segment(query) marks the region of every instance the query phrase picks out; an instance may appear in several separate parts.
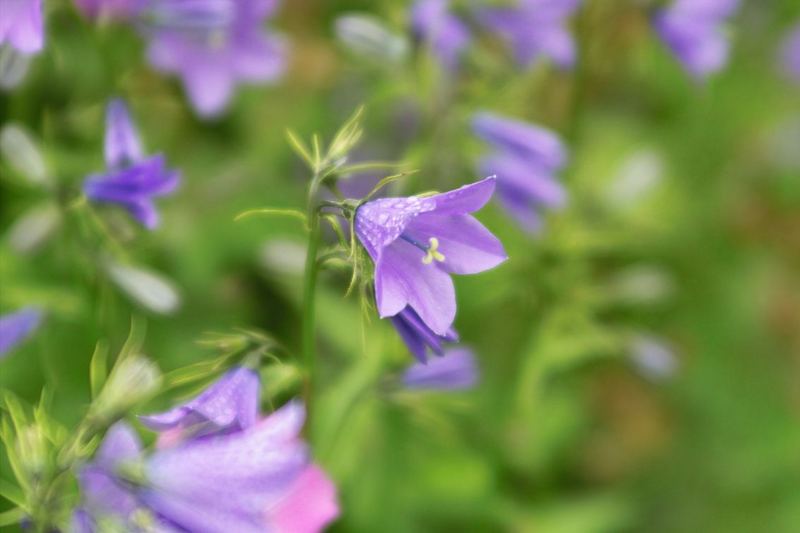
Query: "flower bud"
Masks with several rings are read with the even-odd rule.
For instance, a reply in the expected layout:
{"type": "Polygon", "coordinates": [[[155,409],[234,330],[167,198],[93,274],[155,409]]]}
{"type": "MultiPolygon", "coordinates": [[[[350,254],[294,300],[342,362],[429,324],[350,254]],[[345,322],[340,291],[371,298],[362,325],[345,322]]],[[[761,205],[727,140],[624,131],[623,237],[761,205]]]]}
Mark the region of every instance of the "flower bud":
{"type": "Polygon", "coordinates": [[[118,361],[101,391],[90,407],[90,416],[100,422],[108,423],[125,414],[134,406],[157,392],[161,385],[162,375],[156,364],[144,356],[140,355],[129,355],[118,361]]]}
{"type": "Polygon", "coordinates": [[[369,15],[359,14],[347,14],[337,18],[334,24],[335,34],[339,41],[349,50],[357,56],[381,62],[399,63],[406,55],[408,51],[408,44],[404,38],[389,31],[378,18],[369,15]]]}
{"type": "Polygon", "coordinates": [[[44,160],[35,142],[22,128],[14,124],[8,124],[0,132],[0,152],[11,167],[35,185],[45,185],[50,181],[44,160]]]}

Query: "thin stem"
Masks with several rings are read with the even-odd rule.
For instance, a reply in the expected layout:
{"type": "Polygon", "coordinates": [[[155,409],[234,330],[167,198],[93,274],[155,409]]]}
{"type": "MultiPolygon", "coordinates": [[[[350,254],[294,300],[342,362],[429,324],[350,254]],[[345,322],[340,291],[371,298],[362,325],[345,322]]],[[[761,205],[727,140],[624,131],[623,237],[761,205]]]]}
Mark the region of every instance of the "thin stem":
{"type": "Polygon", "coordinates": [[[302,314],[302,335],[301,340],[303,363],[305,368],[304,385],[304,397],[307,414],[307,428],[311,427],[313,389],[316,382],[316,370],[315,297],[318,268],[317,258],[320,238],[320,220],[319,211],[315,208],[314,203],[319,181],[316,175],[312,178],[309,188],[308,199],[308,221],[309,233],[304,272],[302,314]]]}

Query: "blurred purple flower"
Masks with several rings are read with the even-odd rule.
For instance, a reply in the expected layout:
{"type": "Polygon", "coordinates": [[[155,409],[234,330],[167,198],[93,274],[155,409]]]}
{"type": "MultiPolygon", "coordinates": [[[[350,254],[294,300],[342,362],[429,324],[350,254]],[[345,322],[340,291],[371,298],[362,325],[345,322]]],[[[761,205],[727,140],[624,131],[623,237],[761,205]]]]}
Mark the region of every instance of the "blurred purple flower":
{"type": "Polygon", "coordinates": [[[424,363],[427,359],[427,353],[428,349],[441,356],[444,352],[442,344],[446,342],[458,342],[458,335],[455,329],[451,327],[442,335],[437,335],[426,325],[412,308],[407,306],[397,314],[391,317],[392,323],[411,353],[420,361],[424,363]]]}
{"type": "Polygon", "coordinates": [[[275,80],[285,71],[285,47],[282,39],[262,29],[263,21],[273,15],[278,0],[163,0],[149,3],[142,11],[140,28],[149,40],[148,59],[156,69],[179,76],[196,111],[202,116],[208,117],[220,114],[227,107],[237,81],[263,83],[275,80]]]}
{"type": "Polygon", "coordinates": [[[85,17],[92,19],[96,19],[119,20],[123,21],[133,19],[146,4],[145,0],[74,0],[77,8],[85,17]]]}
{"type": "Polygon", "coordinates": [[[781,50],[781,62],[784,73],[795,82],[800,83],[800,24],[796,24],[786,37],[781,50]]]}
{"type": "Polygon", "coordinates": [[[722,26],[725,21],[735,13],[739,6],[739,0],[675,0],[670,6],[655,15],[653,22],[656,31],[691,76],[701,80],[723,68],[727,62],[729,51],[729,41],[722,26]]]}
{"type": "Polygon", "coordinates": [[[403,375],[402,380],[404,386],[409,389],[448,390],[455,390],[466,389],[474,387],[478,381],[479,374],[474,355],[468,348],[456,348],[447,351],[440,357],[436,357],[425,363],[417,363],[407,369],[403,375]]]}
{"type": "Polygon", "coordinates": [[[409,306],[433,333],[442,336],[448,335],[456,314],[455,290],[449,274],[472,274],[493,268],[505,260],[507,256],[500,241],[469,213],[476,211],[487,203],[495,189],[495,179],[491,177],[449,192],[426,197],[383,198],[367,202],[358,208],[355,217],[355,232],[375,264],[375,295],[379,313],[382,318],[395,316],[409,306]]]}
{"type": "Polygon", "coordinates": [[[466,25],[449,11],[450,7],[450,0],[416,0],[411,9],[411,23],[413,32],[419,40],[426,43],[442,66],[449,71],[454,71],[458,68],[462,54],[471,41],[471,35],[466,25]]]}
{"type": "Polygon", "coordinates": [[[311,465],[306,468],[283,499],[268,510],[268,524],[278,532],[287,533],[316,533],[321,531],[339,515],[339,509],[337,495],[335,486],[322,469],[315,465],[311,465]]]}
{"type": "Polygon", "coordinates": [[[42,312],[38,309],[29,307],[18,311],[0,316],[0,357],[4,356],[15,346],[31,335],[34,330],[38,327],[42,319],[42,312]]]}
{"type": "Polygon", "coordinates": [[[499,199],[511,216],[515,218],[526,231],[532,232],[540,229],[541,221],[537,209],[541,207],[558,208],[566,202],[566,190],[556,179],[556,173],[566,164],[567,152],[558,136],[546,129],[486,112],[475,114],[472,124],[475,134],[492,146],[495,150],[480,160],[479,166],[481,173],[496,174],[499,199]]]}
{"type": "Polygon", "coordinates": [[[209,435],[239,431],[255,424],[257,420],[260,397],[260,381],[257,372],[252,369],[244,367],[237,367],[230,370],[195,398],[170,410],[161,413],[139,417],[140,421],[147,427],[155,431],[175,431],[182,435],[187,433],[193,438],[209,435]]]}
{"type": "Polygon", "coordinates": [[[24,54],[33,54],[42,50],[44,42],[44,32],[42,0],[2,0],[0,7],[0,46],[7,43],[18,51],[24,54]]]}
{"type": "Polygon", "coordinates": [[[160,221],[152,198],[167,195],[175,191],[179,183],[179,173],[165,168],[164,157],[160,154],[144,158],[138,135],[132,123],[126,106],[121,100],[115,99],[108,104],[106,119],[105,156],[108,171],[102,174],[90,175],[84,182],[83,191],[90,200],[102,203],[115,203],[126,209],[132,216],[148,229],[154,229],[160,221]]]}
{"type": "Polygon", "coordinates": [[[576,54],[574,41],[567,27],[569,18],[580,5],[581,0],[518,0],[516,6],[497,8],[481,9],[476,13],[478,22],[490,31],[499,34],[510,44],[518,64],[527,68],[540,56],[547,57],[560,68],[570,68],[574,65],[576,54]]]}
{"type": "MultiPolygon", "coordinates": [[[[255,532],[270,531],[284,523],[312,524],[310,531],[318,531],[338,514],[334,487],[322,472],[308,462],[307,447],[299,437],[304,418],[304,408],[298,403],[290,403],[262,420],[240,431],[205,439],[192,439],[166,449],[159,449],[147,456],[142,453],[140,441],[130,426],[120,422],[110,429],[94,461],[82,468],[79,477],[82,493],[82,511],[88,513],[94,522],[111,519],[119,522],[125,530],[138,530],[143,521],[158,531],[222,531],[255,532]],[[299,512],[300,516],[286,516],[287,509],[299,512]]],[[[85,524],[88,520],[84,516],[76,518],[85,524]]]]}

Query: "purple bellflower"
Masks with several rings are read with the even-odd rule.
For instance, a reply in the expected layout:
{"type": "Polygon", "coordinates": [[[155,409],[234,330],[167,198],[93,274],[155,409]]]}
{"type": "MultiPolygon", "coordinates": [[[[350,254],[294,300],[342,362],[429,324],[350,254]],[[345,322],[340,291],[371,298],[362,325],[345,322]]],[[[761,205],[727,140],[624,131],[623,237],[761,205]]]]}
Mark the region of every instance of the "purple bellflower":
{"type": "MultiPolygon", "coordinates": [[[[299,404],[292,404],[259,421],[260,384],[258,375],[254,370],[244,367],[236,367],[225,374],[198,396],[184,404],[163,413],[140,417],[144,425],[161,433],[157,444],[160,449],[174,448],[179,449],[199,442],[220,440],[229,435],[238,435],[259,426],[272,426],[275,433],[297,436],[303,421],[303,411],[299,404]]],[[[328,523],[337,517],[339,513],[335,487],[325,473],[318,466],[307,462],[296,478],[280,497],[268,502],[263,511],[263,530],[308,533],[319,531],[328,523]]]]}
{"type": "Polygon", "coordinates": [[[517,6],[482,9],[477,14],[477,20],[488,30],[499,35],[507,41],[512,49],[516,62],[523,67],[528,67],[541,57],[547,57],[560,68],[571,68],[574,64],[576,56],[575,44],[567,27],[569,18],[580,5],[581,0],[518,0],[517,6]]]}
{"type": "Polygon", "coordinates": [[[3,0],[0,4],[0,46],[7,43],[19,52],[26,55],[37,53],[43,48],[44,40],[44,33],[42,0],[3,0]]]}
{"type": "Polygon", "coordinates": [[[446,337],[451,330],[456,311],[456,299],[451,274],[474,274],[493,268],[505,260],[507,256],[500,241],[470,214],[484,206],[494,192],[496,178],[490,177],[449,192],[423,197],[382,198],[366,202],[357,209],[355,217],[355,230],[358,238],[374,262],[375,294],[378,311],[382,318],[393,317],[409,307],[434,334],[446,337]]]}
{"type": "Polygon", "coordinates": [[[139,417],[141,422],[150,429],[161,432],[175,432],[182,437],[184,432],[190,432],[193,439],[208,435],[240,431],[255,424],[258,418],[258,406],[260,394],[260,380],[256,371],[246,367],[237,367],[230,370],[195,398],[184,404],[161,413],[139,417]]]}
{"type": "Polygon", "coordinates": [[[120,100],[112,100],[107,107],[105,141],[105,157],[107,168],[106,173],[89,176],[84,183],[83,190],[87,197],[94,202],[118,204],[127,210],[131,216],[148,229],[154,229],[160,220],[152,198],[167,195],[175,191],[179,183],[179,173],[166,169],[164,157],[160,154],[145,157],[137,133],[124,103],[120,100]]]}
{"type": "Polygon", "coordinates": [[[426,363],[417,363],[408,368],[402,376],[402,382],[405,388],[417,390],[459,390],[472,388],[477,384],[479,376],[477,365],[473,353],[468,348],[454,348],[446,352],[443,356],[435,358],[426,363]]]}
{"type": "Polygon", "coordinates": [[[786,37],[781,50],[781,64],[783,72],[793,81],[800,84],[800,24],[796,24],[786,37]]]}
{"type": "MultiPolygon", "coordinates": [[[[240,431],[187,441],[144,455],[136,433],[126,423],[118,423],[110,429],[93,462],[83,467],[79,474],[83,505],[72,521],[78,525],[112,523],[130,531],[189,531],[208,532],[319,531],[338,514],[334,487],[321,470],[309,463],[307,447],[299,437],[305,412],[299,403],[290,403],[262,420],[240,431]],[[283,529],[292,524],[306,525],[307,529],[283,529]]],[[[96,531],[98,527],[89,527],[87,531],[96,531]]]]}
{"type": "Polygon", "coordinates": [[[421,41],[427,44],[442,67],[451,72],[457,70],[463,53],[471,41],[471,34],[466,25],[449,11],[450,5],[449,0],[417,0],[411,8],[411,23],[414,34],[421,41]]]}
{"type": "Polygon", "coordinates": [[[547,129],[486,112],[475,114],[472,124],[475,133],[494,148],[493,152],[481,159],[479,165],[481,172],[497,174],[498,195],[501,202],[508,212],[526,231],[535,232],[540,228],[541,222],[538,207],[559,208],[566,202],[566,190],[556,179],[556,173],[566,164],[567,152],[557,135],[547,129]]]}
{"type": "Polygon", "coordinates": [[[274,81],[282,75],[285,69],[285,47],[282,39],[262,29],[263,21],[272,16],[277,6],[277,0],[163,0],[148,2],[140,14],[140,27],[149,40],[148,59],[156,69],[179,76],[196,111],[202,116],[209,117],[217,115],[224,111],[232,95],[236,83],[240,81],[259,83],[274,81]]]}
{"type": "Polygon", "coordinates": [[[13,313],[0,316],[0,358],[9,353],[11,349],[31,335],[41,322],[42,318],[42,312],[36,308],[28,307],[13,313]]]}
{"type": "Polygon", "coordinates": [[[442,335],[437,335],[428,327],[411,307],[408,306],[390,318],[393,325],[412,354],[421,362],[426,362],[428,349],[440,356],[444,354],[443,343],[458,341],[458,334],[452,326],[442,335]]]}
{"type": "Polygon", "coordinates": [[[729,51],[729,41],[722,25],[739,8],[739,0],[675,0],[670,6],[655,15],[653,22],[656,31],[691,76],[696,79],[701,80],[723,68],[727,62],[729,51]]]}

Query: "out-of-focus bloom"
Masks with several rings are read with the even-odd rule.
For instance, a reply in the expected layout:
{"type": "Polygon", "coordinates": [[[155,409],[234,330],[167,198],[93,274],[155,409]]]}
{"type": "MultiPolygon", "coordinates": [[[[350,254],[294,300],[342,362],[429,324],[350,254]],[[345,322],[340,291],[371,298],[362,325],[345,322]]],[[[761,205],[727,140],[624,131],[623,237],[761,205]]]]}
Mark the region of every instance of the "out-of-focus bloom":
{"type": "Polygon", "coordinates": [[[450,71],[455,71],[458,67],[463,53],[471,41],[471,35],[469,30],[463,22],[450,12],[450,0],[417,0],[411,8],[411,22],[412,30],[417,38],[428,45],[439,62],[444,68],[450,71]]]}
{"type": "Polygon", "coordinates": [[[311,465],[305,469],[289,491],[288,495],[268,510],[269,522],[279,533],[315,533],[321,531],[340,514],[335,486],[322,469],[315,465],[311,465]]]}
{"type": "Polygon", "coordinates": [[[89,199],[96,202],[118,204],[127,210],[129,214],[147,228],[152,229],[158,225],[159,217],[154,204],[153,198],[167,195],[175,191],[179,183],[179,173],[166,169],[163,154],[144,157],[138,135],[132,123],[126,106],[121,100],[115,99],[109,103],[106,117],[105,156],[107,167],[106,173],[88,176],[82,188],[89,199]]]}
{"type": "Polygon", "coordinates": [[[0,45],[7,43],[23,54],[33,54],[41,51],[44,43],[44,34],[42,0],[2,0],[0,22],[0,45]]]}
{"type": "Polygon", "coordinates": [[[622,162],[619,169],[604,193],[608,205],[616,210],[630,209],[637,206],[650,195],[664,179],[665,166],[663,158],[660,152],[651,148],[645,148],[636,151],[626,157],[622,162]]]}
{"type": "Polygon", "coordinates": [[[507,256],[500,241],[470,214],[484,206],[490,199],[495,187],[495,177],[490,177],[449,192],[426,197],[383,198],[367,202],[358,208],[355,217],[355,229],[357,236],[375,264],[375,294],[378,311],[382,318],[391,317],[410,307],[430,330],[437,335],[446,336],[454,321],[456,310],[455,290],[449,274],[474,274],[493,268],[505,260],[507,256]]]}
{"type": "Polygon", "coordinates": [[[800,24],[797,24],[789,33],[785,40],[781,50],[781,63],[784,73],[795,82],[800,84],[800,24]]]}
{"type": "Polygon", "coordinates": [[[518,0],[517,6],[481,9],[477,14],[477,21],[488,29],[504,38],[511,45],[516,62],[524,67],[530,66],[538,57],[547,57],[560,68],[570,68],[574,65],[576,54],[574,41],[567,27],[569,18],[580,5],[581,0],[518,0]]]}
{"type": "Polygon", "coordinates": [[[149,3],[140,15],[143,31],[149,40],[148,59],[156,69],[179,76],[195,109],[201,116],[214,116],[225,110],[237,82],[266,83],[278,79],[285,69],[285,47],[282,39],[262,29],[264,20],[273,16],[278,0],[173,0],[149,3]]]}
{"type": "Polygon", "coordinates": [[[479,161],[480,172],[496,174],[499,198],[504,207],[520,224],[527,231],[536,231],[542,225],[538,211],[539,207],[558,208],[566,202],[566,190],[556,179],[556,173],[566,164],[567,152],[557,135],[547,129],[488,113],[479,113],[473,119],[473,131],[495,150],[479,161]]]}
{"type": "Polygon", "coordinates": [[[334,25],[335,33],[339,41],[355,54],[364,58],[380,62],[399,63],[406,55],[408,51],[408,43],[404,37],[395,34],[388,29],[379,18],[370,15],[353,13],[340,16],[335,21],[334,25]]]}
{"type": "Polygon", "coordinates": [[[260,389],[259,375],[252,369],[244,367],[237,367],[230,370],[198,396],[186,403],[164,412],[140,417],[140,421],[149,428],[155,431],[174,431],[190,433],[192,438],[196,438],[211,434],[235,432],[251,426],[257,421],[260,389]]]}
{"type": "Polygon", "coordinates": [[[16,312],[7,314],[0,316],[0,357],[4,356],[15,346],[31,335],[41,322],[42,318],[42,312],[36,308],[28,307],[16,312]]]}
{"type": "Polygon", "coordinates": [[[670,6],[656,14],[653,21],[656,31],[691,76],[697,79],[703,79],[723,68],[727,62],[729,51],[729,40],[722,26],[726,20],[734,14],[739,5],[739,0],[675,0],[670,6]]]}
{"type": "Polygon", "coordinates": [[[120,422],[110,429],[94,461],[82,469],[79,475],[82,492],[82,511],[88,513],[93,522],[115,520],[127,530],[186,531],[225,531],[258,532],[279,530],[283,524],[309,528],[285,531],[318,531],[338,514],[334,488],[323,472],[309,463],[307,447],[299,437],[305,412],[299,403],[291,403],[245,429],[211,438],[190,439],[169,448],[156,450],[150,456],[143,454],[138,438],[129,426],[120,422]]]}
{"type": "Polygon", "coordinates": [[[646,377],[654,381],[664,381],[669,379],[677,372],[678,362],[673,351],[664,340],[650,335],[639,334],[635,336],[630,342],[629,348],[631,360],[639,371],[646,377]]]}
{"type": "Polygon", "coordinates": [[[426,363],[417,363],[407,369],[402,377],[403,384],[407,389],[448,390],[455,390],[466,389],[474,387],[478,381],[479,373],[473,352],[466,348],[454,348],[446,352],[440,357],[433,358],[426,363]]]}
{"type": "Polygon", "coordinates": [[[424,363],[427,359],[427,353],[429,349],[439,356],[444,355],[443,342],[458,342],[458,335],[455,329],[451,327],[442,335],[437,335],[425,324],[411,307],[407,307],[391,318],[392,323],[409,350],[420,361],[424,363]]]}
{"type": "Polygon", "coordinates": [[[148,2],[141,0],[74,0],[77,8],[85,17],[93,19],[118,20],[129,20],[136,16],[142,8],[146,6],[148,2]]]}

